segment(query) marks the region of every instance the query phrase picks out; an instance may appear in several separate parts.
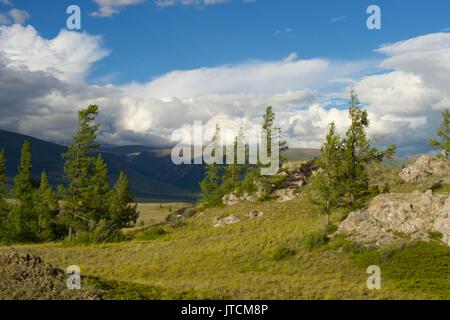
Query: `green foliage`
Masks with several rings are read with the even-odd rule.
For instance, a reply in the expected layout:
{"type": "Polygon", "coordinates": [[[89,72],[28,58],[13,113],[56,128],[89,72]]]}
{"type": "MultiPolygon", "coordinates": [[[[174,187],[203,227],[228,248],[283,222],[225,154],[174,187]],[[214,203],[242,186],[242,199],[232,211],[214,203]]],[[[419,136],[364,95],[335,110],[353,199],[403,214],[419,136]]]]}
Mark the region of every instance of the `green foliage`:
{"type": "Polygon", "coordinates": [[[114,228],[111,222],[104,219],[102,219],[94,226],[93,226],[88,230],[79,232],[64,241],[64,243],[68,245],[91,244],[117,242],[125,240],[125,237],[121,231],[114,228]]]}
{"type": "Polygon", "coordinates": [[[10,207],[5,198],[7,192],[6,189],[6,176],[5,161],[4,152],[2,149],[0,152],[0,243],[6,236],[7,231],[6,224],[8,216],[10,211],[10,207]]]}
{"type": "Polygon", "coordinates": [[[278,248],[277,248],[273,254],[272,259],[276,261],[281,261],[285,259],[295,255],[296,254],[295,250],[293,250],[287,247],[283,246],[282,246],[278,248]]]}
{"type": "Polygon", "coordinates": [[[431,240],[441,242],[443,238],[443,234],[441,232],[432,230],[429,230],[428,232],[428,236],[431,240]]]}
{"type": "Polygon", "coordinates": [[[153,240],[158,238],[168,233],[161,227],[159,226],[154,226],[140,232],[135,235],[135,239],[140,241],[149,240],[153,240]]]}
{"type": "Polygon", "coordinates": [[[38,237],[40,241],[46,241],[57,240],[63,227],[58,225],[57,221],[57,217],[59,213],[59,203],[48,182],[47,176],[44,171],[41,175],[39,187],[34,193],[34,198],[33,200],[38,220],[38,237]]]}
{"type": "Polygon", "coordinates": [[[28,141],[24,141],[21,152],[21,156],[18,169],[18,173],[14,180],[14,186],[13,193],[16,198],[22,202],[26,202],[30,201],[35,187],[35,183],[32,177],[32,171],[31,156],[30,145],[28,141]]]}
{"type": "Polygon", "coordinates": [[[242,192],[245,193],[251,194],[257,191],[257,187],[256,183],[260,177],[260,170],[257,168],[253,167],[249,167],[247,168],[246,169],[246,173],[244,178],[242,182],[242,192]]]}
{"type": "Polygon", "coordinates": [[[30,145],[28,141],[25,141],[22,147],[20,161],[18,169],[18,173],[14,179],[14,184],[13,193],[18,200],[18,203],[14,205],[8,217],[7,222],[6,241],[11,242],[34,242],[39,240],[39,229],[38,218],[33,199],[33,195],[35,191],[35,183],[31,174],[32,167],[31,162],[31,158],[30,145]]]}
{"type": "Polygon", "coordinates": [[[98,150],[98,146],[95,142],[96,136],[99,126],[95,121],[95,118],[98,113],[98,106],[92,105],[78,113],[78,127],[73,139],[73,143],[69,145],[68,150],[63,156],[65,160],[65,164],[64,169],[65,177],[69,182],[64,195],[64,202],[63,215],[65,224],[69,227],[69,237],[72,231],[77,232],[88,231],[90,223],[95,222],[95,218],[99,215],[97,211],[92,211],[92,207],[88,205],[90,201],[91,197],[90,193],[93,187],[91,184],[98,176],[99,172],[96,178],[96,169],[98,169],[98,162],[96,158],[92,157],[92,153],[98,150]]]}
{"type": "Polygon", "coordinates": [[[329,240],[325,231],[317,231],[315,232],[306,233],[303,239],[303,243],[306,248],[311,249],[319,247],[324,245],[328,243],[329,240]]]}
{"type": "Polygon", "coordinates": [[[442,114],[442,119],[443,117],[442,123],[437,132],[437,135],[440,139],[440,141],[434,138],[430,139],[429,145],[437,150],[442,152],[442,154],[447,158],[450,150],[450,113],[449,109],[445,109],[442,114]]]}
{"type": "Polygon", "coordinates": [[[387,283],[394,281],[404,290],[415,290],[419,287],[423,294],[436,295],[442,297],[448,297],[450,294],[450,278],[442,275],[448,275],[450,262],[450,248],[444,245],[431,242],[415,242],[407,244],[394,244],[384,248],[376,249],[366,250],[354,256],[353,259],[357,265],[365,268],[370,265],[378,265],[382,271],[384,282],[387,283]]]}
{"type": "MultiPolygon", "coordinates": [[[[222,190],[220,186],[219,168],[215,160],[214,163],[206,166],[204,179],[200,183],[200,188],[202,192],[202,202],[205,207],[212,207],[217,206],[222,204],[222,200],[223,194],[222,190]]],[[[214,149],[210,155],[217,160],[216,154],[216,150],[220,147],[220,128],[217,124],[215,134],[212,142],[214,149]]]]}
{"type": "Polygon", "coordinates": [[[65,188],[63,197],[64,205],[61,216],[64,223],[69,229],[69,239],[73,233],[81,235],[76,235],[75,241],[99,242],[115,240],[121,228],[133,226],[138,216],[136,205],[131,205],[132,199],[125,174],[121,173],[113,191],[110,187],[107,166],[101,155],[94,158],[93,154],[99,149],[95,141],[99,126],[95,121],[99,108],[94,104],[79,112],[79,121],[77,130],[74,136],[73,141],[64,157],[66,161],[64,169],[65,176],[69,181],[67,188],[65,188]]]}
{"type": "MultiPolygon", "coordinates": [[[[371,147],[371,143],[365,134],[369,124],[367,111],[361,109],[359,100],[356,94],[352,89],[349,105],[349,113],[351,124],[346,133],[346,137],[342,140],[337,133],[335,124],[332,123],[322,148],[321,153],[315,164],[322,170],[311,179],[311,201],[319,212],[328,215],[335,209],[341,207],[352,209],[361,207],[372,197],[379,193],[378,187],[370,185],[368,166],[372,163],[380,163],[383,159],[392,157],[396,150],[396,146],[391,146],[385,150],[380,152],[375,148],[371,147]]],[[[384,191],[389,191],[385,187],[384,191]]]]}
{"type": "Polygon", "coordinates": [[[133,200],[127,178],[125,174],[121,172],[117,181],[110,195],[109,204],[109,212],[110,218],[115,228],[119,229],[126,228],[134,226],[139,215],[139,213],[137,210],[137,204],[131,204],[133,200]]]}

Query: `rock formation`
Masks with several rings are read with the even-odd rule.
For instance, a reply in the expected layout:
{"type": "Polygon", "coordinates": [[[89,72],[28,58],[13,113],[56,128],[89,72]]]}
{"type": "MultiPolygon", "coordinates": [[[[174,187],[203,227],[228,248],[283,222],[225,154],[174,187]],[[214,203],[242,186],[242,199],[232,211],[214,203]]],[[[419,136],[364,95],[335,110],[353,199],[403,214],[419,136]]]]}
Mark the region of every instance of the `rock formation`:
{"type": "Polygon", "coordinates": [[[423,155],[414,163],[410,165],[401,171],[399,175],[405,182],[412,183],[416,183],[424,181],[431,176],[446,176],[450,175],[450,160],[443,158],[434,157],[430,155],[423,155]]]}
{"type": "Polygon", "coordinates": [[[450,246],[450,197],[447,195],[433,195],[431,190],[422,194],[418,191],[407,194],[386,194],[380,195],[374,198],[366,209],[361,209],[353,212],[341,224],[338,229],[338,233],[347,234],[351,238],[357,241],[373,244],[380,245],[392,242],[402,237],[409,237],[412,239],[429,240],[431,231],[442,235],[442,241],[450,246]]]}

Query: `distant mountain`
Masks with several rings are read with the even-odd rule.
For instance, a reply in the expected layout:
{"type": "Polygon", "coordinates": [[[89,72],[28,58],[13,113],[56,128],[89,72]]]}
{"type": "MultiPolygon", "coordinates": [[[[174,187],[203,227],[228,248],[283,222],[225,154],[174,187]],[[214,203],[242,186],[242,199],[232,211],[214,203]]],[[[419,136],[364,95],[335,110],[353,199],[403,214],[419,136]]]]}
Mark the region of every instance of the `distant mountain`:
{"type": "MultiPolygon", "coordinates": [[[[171,149],[163,149],[146,146],[129,146],[103,147],[99,150],[107,163],[112,183],[117,179],[120,171],[124,171],[128,176],[133,194],[137,199],[146,199],[150,201],[194,201],[199,195],[199,182],[204,178],[204,165],[183,165],[177,166],[171,162],[171,149]]],[[[37,180],[43,169],[47,172],[50,183],[54,186],[66,182],[62,179],[64,162],[62,156],[68,147],[16,133],[0,130],[0,148],[5,150],[8,184],[12,186],[13,177],[17,174],[17,168],[19,163],[21,146],[25,140],[29,140],[32,154],[33,175],[37,180]]],[[[306,160],[314,157],[320,152],[315,149],[290,149],[285,156],[290,160],[306,160]]]]}
{"type": "MultiPolygon", "coordinates": [[[[170,160],[170,155],[162,160],[158,157],[159,151],[152,152],[152,147],[142,147],[138,150],[133,145],[115,148],[106,148],[99,150],[107,163],[112,183],[117,179],[120,171],[124,171],[128,176],[133,194],[137,198],[158,201],[194,201],[198,196],[198,181],[202,179],[203,168],[196,168],[198,172],[195,176],[196,181],[177,183],[178,179],[189,178],[184,172],[191,172],[195,166],[174,166],[170,160]],[[170,163],[165,163],[167,170],[171,170],[170,179],[156,180],[146,172],[155,172],[155,168],[163,169],[161,163],[165,161],[170,163]],[[146,151],[144,155],[136,156],[128,154],[126,150],[139,151],[146,151]],[[184,184],[193,188],[182,188],[184,184]]],[[[67,147],[16,133],[0,130],[0,148],[5,151],[7,177],[9,187],[12,187],[13,178],[17,173],[17,168],[19,163],[21,147],[25,140],[29,141],[32,154],[33,175],[36,180],[44,169],[48,175],[50,183],[54,186],[66,182],[62,179],[64,163],[62,155],[66,151],[67,147]]]]}

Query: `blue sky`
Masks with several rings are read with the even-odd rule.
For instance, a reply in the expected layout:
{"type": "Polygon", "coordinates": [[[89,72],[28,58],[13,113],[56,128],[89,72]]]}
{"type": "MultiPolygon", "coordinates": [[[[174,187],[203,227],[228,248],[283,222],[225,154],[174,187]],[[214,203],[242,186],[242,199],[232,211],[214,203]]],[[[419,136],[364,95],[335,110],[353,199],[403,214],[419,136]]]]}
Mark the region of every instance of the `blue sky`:
{"type": "Polygon", "coordinates": [[[450,2],[446,0],[420,1],[394,0],[377,1],[351,0],[60,0],[0,0],[0,128],[19,132],[61,143],[69,141],[76,123],[76,111],[94,102],[100,106],[100,142],[111,144],[141,144],[159,146],[179,142],[173,133],[180,128],[190,129],[195,121],[202,121],[207,128],[214,128],[217,123],[236,130],[242,125],[250,129],[259,127],[265,108],[272,105],[292,147],[319,148],[331,122],[335,121],[339,133],[344,134],[348,121],[346,106],[350,88],[354,87],[369,113],[371,124],[368,133],[375,143],[396,143],[401,154],[413,154],[427,150],[427,142],[439,125],[441,111],[450,106],[450,2]],[[67,7],[72,4],[78,4],[82,12],[82,31],[66,31],[67,7]],[[373,3],[381,8],[382,30],[370,30],[366,27],[367,9],[373,3]]]}
{"type": "Polygon", "coordinates": [[[250,59],[275,60],[285,56],[291,52],[297,52],[301,58],[323,57],[336,59],[373,58],[380,56],[372,50],[384,43],[394,42],[422,34],[436,32],[450,27],[450,1],[444,0],[420,1],[397,0],[393,1],[329,0],[259,0],[249,3],[238,0],[231,0],[227,3],[204,6],[176,5],[160,9],[152,0],[125,7],[111,17],[93,17],[89,14],[99,9],[92,0],[41,0],[37,1],[15,0],[14,5],[31,13],[30,22],[43,37],[50,38],[56,36],[60,29],[65,27],[65,10],[69,4],[78,4],[82,10],[82,30],[91,34],[103,36],[105,46],[111,50],[111,54],[96,65],[88,80],[95,81],[106,77],[119,84],[134,81],[144,81],[175,69],[190,69],[242,62],[250,59]],[[382,9],[382,31],[373,31],[366,29],[366,9],[371,4],[378,4],[382,9]]]}

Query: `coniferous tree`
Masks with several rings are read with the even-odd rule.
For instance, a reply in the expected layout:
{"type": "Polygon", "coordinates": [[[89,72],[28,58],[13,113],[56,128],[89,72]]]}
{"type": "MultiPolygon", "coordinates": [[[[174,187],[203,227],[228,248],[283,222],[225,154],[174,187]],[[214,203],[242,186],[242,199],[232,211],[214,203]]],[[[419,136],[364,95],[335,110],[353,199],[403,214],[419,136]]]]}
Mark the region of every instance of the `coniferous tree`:
{"type": "Polygon", "coordinates": [[[33,242],[38,240],[38,233],[39,228],[38,223],[38,218],[34,207],[33,196],[35,189],[35,183],[32,177],[32,169],[30,145],[28,141],[25,141],[22,146],[20,162],[19,161],[18,173],[14,179],[13,195],[17,198],[18,202],[13,208],[8,218],[8,228],[9,238],[11,241],[24,242],[33,242]]]}
{"type": "Polygon", "coordinates": [[[344,194],[343,201],[350,206],[360,206],[372,194],[377,190],[369,190],[369,178],[367,170],[367,165],[375,161],[380,162],[385,158],[390,158],[396,152],[396,147],[392,145],[385,150],[381,152],[371,146],[371,141],[367,138],[366,131],[370,124],[367,111],[361,109],[361,105],[357,95],[352,88],[351,97],[349,104],[349,114],[351,122],[350,126],[347,131],[343,144],[344,145],[343,158],[342,175],[341,179],[344,189],[344,194]]]}
{"type": "Polygon", "coordinates": [[[97,159],[91,155],[98,150],[98,146],[95,142],[96,136],[99,126],[95,121],[98,111],[98,106],[94,105],[88,107],[80,111],[78,115],[78,127],[73,139],[73,143],[69,145],[68,150],[63,156],[65,160],[64,172],[65,176],[68,181],[68,185],[64,193],[64,201],[63,216],[65,224],[68,226],[70,239],[72,232],[86,231],[94,224],[97,213],[92,211],[92,207],[89,205],[92,179],[95,175],[97,159]]]}
{"type": "MultiPolygon", "coordinates": [[[[222,204],[222,191],[220,187],[220,171],[218,165],[215,163],[206,165],[205,171],[205,175],[204,179],[200,182],[200,186],[202,193],[202,202],[206,207],[215,206],[222,204]]],[[[221,147],[220,142],[220,128],[218,124],[216,126],[216,131],[212,143],[214,146],[211,156],[216,159],[216,150],[221,147]]]]}
{"type": "Polygon", "coordinates": [[[133,204],[134,201],[131,194],[127,177],[124,172],[121,172],[117,181],[110,195],[109,208],[109,212],[113,227],[117,229],[125,228],[134,226],[140,213],[137,210],[137,204],[133,204]]]}
{"type": "Polygon", "coordinates": [[[34,198],[34,205],[38,219],[38,226],[39,228],[38,233],[40,241],[46,241],[57,240],[58,236],[57,223],[57,218],[59,211],[59,206],[58,201],[51,187],[50,187],[46,173],[43,171],[40,178],[39,188],[35,191],[34,198]]]}
{"type": "Polygon", "coordinates": [[[222,192],[225,194],[233,192],[234,193],[239,193],[241,185],[241,167],[238,163],[238,147],[240,142],[238,135],[234,141],[233,145],[234,155],[233,164],[226,164],[225,172],[222,179],[222,186],[221,184],[222,192]]]}
{"type": "Polygon", "coordinates": [[[366,130],[369,125],[369,121],[367,111],[362,109],[356,93],[352,90],[349,105],[349,114],[351,123],[343,140],[337,135],[335,125],[332,124],[330,130],[324,143],[320,157],[315,161],[321,170],[313,179],[312,183],[313,197],[312,202],[316,204],[320,211],[328,214],[336,207],[356,208],[364,204],[370,197],[379,191],[369,185],[368,165],[373,162],[381,162],[383,159],[392,157],[396,150],[394,144],[381,152],[371,146],[371,143],[366,134],[366,130]]]}
{"type": "Polygon", "coordinates": [[[93,172],[92,177],[90,177],[87,189],[87,191],[82,195],[88,197],[82,200],[85,205],[86,211],[90,212],[89,216],[93,221],[97,222],[108,217],[108,204],[106,200],[110,191],[110,186],[109,182],[107,166],[103,159],[102,155],[98,155],[95,162],[95,166],[93,172]]]}
{"type": "Polygon", "coordinates": [[[328,218],[334,208],[338,207],[339,198],[342,192],[342,188],[340,184],[343,155],[342,156],[343,149],[342,142],[336,131],[335,123],[333,122],[330,127],[330,129],[322,148],[320,156],[316,159],[316,163],[321,169],[312,179],[312,184],[313,194],[311,199],[313,204],[317,207],[320,212],[327,215],[327,225],[328,223],[328,218]]]}
{"type": "Polygon", "coordinates": [[[8,216],[10,209],[10,207],[5,198],[7,194],[6,183],[6,168],[5,163],[4,150],[1,150],[0,153],[0,241],[5,240],[6,234],[6,225],[8,216]]]}
{"type": "Polygon", "coordinates": [[[450,149],[450,111],[447,109],[442,112],[442,122],[437,132],[437,136],[440,137],[440,141],[439,141],[434,138],[431,139],[429,143],[431,147],[432,147],[441,152],[444,157],[448,158],[449,153],[450,149]]]}

